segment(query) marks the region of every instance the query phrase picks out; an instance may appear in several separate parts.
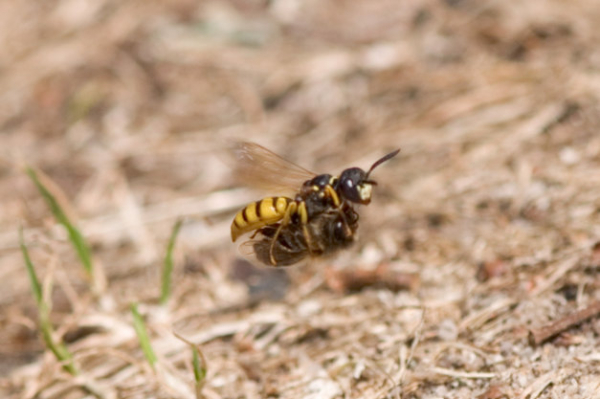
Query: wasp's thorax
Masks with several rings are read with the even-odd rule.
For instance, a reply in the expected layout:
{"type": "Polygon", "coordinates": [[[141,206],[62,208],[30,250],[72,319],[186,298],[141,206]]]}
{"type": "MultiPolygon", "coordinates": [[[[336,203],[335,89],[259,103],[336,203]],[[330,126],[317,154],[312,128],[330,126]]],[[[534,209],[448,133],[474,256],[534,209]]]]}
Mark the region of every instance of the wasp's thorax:
{"type": "Polygon", "coordinates": [[[326,186],[331,186],[333,189],[342,200],[346,200],[353,203],[365,204],[369,204],[371,199],[372,185],[377,183],[368,179],[368,174],[360,168],[355,167],[344,170],[339,177],[333,176],[329,174],[325,174],[319,175],[304,183],[304,193],[313,193],[322,195],[326,186]]]}

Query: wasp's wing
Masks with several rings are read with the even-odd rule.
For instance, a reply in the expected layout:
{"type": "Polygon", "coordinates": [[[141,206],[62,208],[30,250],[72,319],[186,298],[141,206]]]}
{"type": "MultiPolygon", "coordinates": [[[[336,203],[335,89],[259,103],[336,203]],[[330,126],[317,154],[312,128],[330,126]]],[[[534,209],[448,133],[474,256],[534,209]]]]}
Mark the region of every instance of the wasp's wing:
{"type": "Polygon", "coordinates": [[[267,149],[255,143],[247,142],[241,142],[234,145],[233,152],[236,159],[236,163],[235,172],[238,179],[246,185],[253,186],[279,194],[286,193],[296,193],[304,182],[313,178],[316,174],[309,171],[291,162],[286,160],[267,149]]]}

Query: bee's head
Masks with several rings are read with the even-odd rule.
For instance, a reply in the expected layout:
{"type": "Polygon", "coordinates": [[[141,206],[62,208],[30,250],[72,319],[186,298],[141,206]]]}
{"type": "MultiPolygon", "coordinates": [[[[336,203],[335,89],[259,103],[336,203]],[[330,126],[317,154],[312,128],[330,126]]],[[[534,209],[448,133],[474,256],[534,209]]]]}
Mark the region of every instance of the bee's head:
{"type": "Polygon", "coordinates": [[[377,161],[372,165],[368,172],[356,167],[344,170],[340,176],[338,184],[339,189],[343,197],[349,201],[365,205],[369,204],[371,200],[372,186],[378,184],[374,181],[369,179],[370,173],[378,166],[398,154],[400,149],[388,154],[377,161]]]}

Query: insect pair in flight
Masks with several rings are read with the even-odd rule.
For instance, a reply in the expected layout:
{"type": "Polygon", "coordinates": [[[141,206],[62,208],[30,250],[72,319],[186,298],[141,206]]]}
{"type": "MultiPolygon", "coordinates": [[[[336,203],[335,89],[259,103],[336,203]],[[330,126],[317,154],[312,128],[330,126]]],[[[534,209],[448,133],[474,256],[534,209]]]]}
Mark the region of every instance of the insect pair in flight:
{"type": "Polygon", "coordinates": [[[251,239],[246,243],[259,261],[270,266],[288,266],[299,262],[309,257],[315,257],[330,254],[351,245],[356,235],[359,217],[353,206],[357,204],[367,205],[371,202],[372,187],[378,183],[369,179],[371,173],[376,167],[397,155],[400,150],[393,151],[376,161],[367,172],[357,167],[347,168],[338,176],[327,174],[317,175],[282,158],[258,144],[247,142],[237,143],[234,151],[238,167],[237,174],[246,182],[278,192],[281,196],[268,197],[249,204],[237,213],[231,225],[231,236],[233,243],[242,235],[252,232],[251,239]],[[284,192],[292,192],[291,196],[284,196],[284,192]]]}

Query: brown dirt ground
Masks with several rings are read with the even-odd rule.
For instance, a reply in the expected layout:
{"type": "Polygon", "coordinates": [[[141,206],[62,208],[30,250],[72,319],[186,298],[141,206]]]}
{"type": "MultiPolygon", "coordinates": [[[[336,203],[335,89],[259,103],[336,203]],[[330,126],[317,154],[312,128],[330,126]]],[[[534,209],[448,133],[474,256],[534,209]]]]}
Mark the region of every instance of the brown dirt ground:
{"type": "Polygon", "coordinates": [[[600,319],[595,315],[537,346],[530,343],[528,333],[600,301],[600,8],[595,0],[505,2],[500,0],[224,1],[22,0],[0,4],[0,258],[0,396],[4,398],[194,398],[191,351],[174,332],[201,346],[209,371],[201,394],[208,398],[600,398],[600,319]],[[268,194],[237,187],[221,154],[229,139],[255,141],[312,170],[337,172],[349,165],[366,167],[385,152],[401,147],[401,156],[379,169],[373,203],[361,210],[360,242],[337,257],[283,270],[256,268],[239,259],[228,237],[232,214],[249,201],[268,194]],[[97,267],[108,278],[105,292],[94,296],[70,245],[22,168],[26,162],[46,173],[93,247],[97,267]],[[35,305],[17,242],[20,225],[40,276],[54,281],[52,321],[74,355],[80,376],[67,375],[41,342],[35,305]],[[173,299],[167,308],[158,307],[161,265],[171,228],[178,218],[185,219],[176,250],[173,299]],[[129,303],[139,301],[160,363],[153,373],[144,361],[132,325],[129,303]]]}

